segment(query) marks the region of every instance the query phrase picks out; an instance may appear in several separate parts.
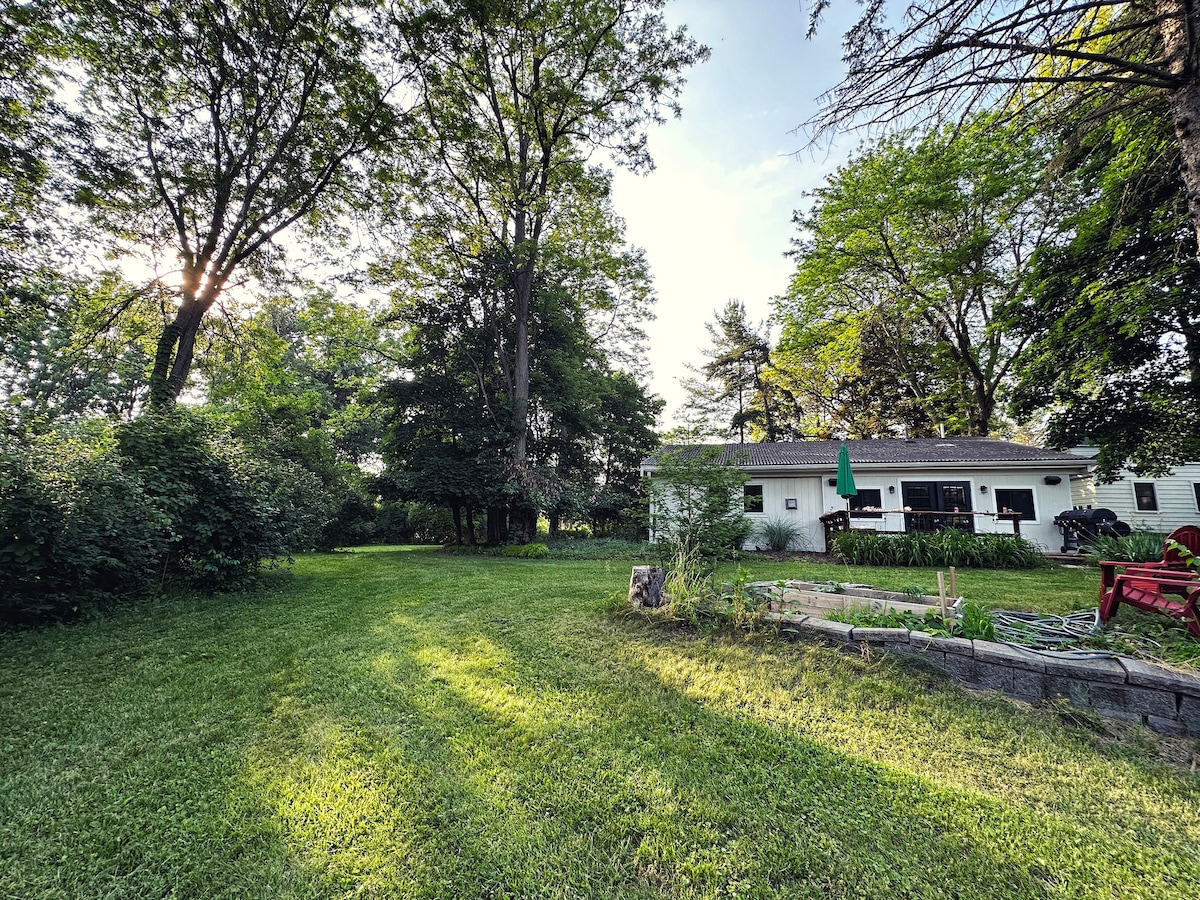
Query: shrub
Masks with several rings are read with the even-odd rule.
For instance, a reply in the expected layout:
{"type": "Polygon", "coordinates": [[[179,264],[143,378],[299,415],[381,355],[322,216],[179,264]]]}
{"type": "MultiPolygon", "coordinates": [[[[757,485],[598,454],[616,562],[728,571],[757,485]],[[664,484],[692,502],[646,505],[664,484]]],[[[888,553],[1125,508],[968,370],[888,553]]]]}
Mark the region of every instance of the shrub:
{"type": "Polygon", "coordinates": [[[541,558],[547,556],[549,552],[548,547],[542,543],[529,543],[521,545],[510,545],[505,547],[503,553],[505,557],[532,559],[541,558]]]}
{"type": "Polygon", "coordinates": [[[117,440],[125,470],[137,477],[152,505],[168,520],[170,537],[162,555],[164,571],[178,582],[208,590],[233,588],[242,584],[266,562],[288,555],[287,534],[291,525],[281,507],[277,483],[263,475],[266,467],[248,458],[240,445],[212,418],[192,410],[178,409],[162,414],[146,415],[117,429],[117,440]]]}
{"type": "Polygon", "coordinates": [[[660,545],[664,562],[679,557],[700,561],[711,570],[715,568],[717,559],[735,554],[749,534],[751,528],[743,512],[742,488],[749,477],[734,466],[720,464],[720,451],[710,448],[693,455],[680,452],[664,453],[660,458],[648,492],[652,502],[654,536],[660,545]]]}
{"type": "Polygon", "coordinates": [[[911,532],[893,535],[864,531],[850,531],[839,535],[835,542],[835,553],[843,559],[857,565],[912,567],[948,566],[986,568],[1033,568],[1044,563],[1035,544],[1018,537],[988,534],[977,535],[949,530],[936,533],[911,532]]]}
{"type": "Polygon", "coordinates": [[[50,436],[27,445],[0,438],[0,618],[11,622],[75,614],[85,605],[113,601],[145,591],[157,580],[159,551],[167,535],[167,520],[149,501],[137,480],[123,471],[111,439],[103,432],[87,436],[50,436]]]}

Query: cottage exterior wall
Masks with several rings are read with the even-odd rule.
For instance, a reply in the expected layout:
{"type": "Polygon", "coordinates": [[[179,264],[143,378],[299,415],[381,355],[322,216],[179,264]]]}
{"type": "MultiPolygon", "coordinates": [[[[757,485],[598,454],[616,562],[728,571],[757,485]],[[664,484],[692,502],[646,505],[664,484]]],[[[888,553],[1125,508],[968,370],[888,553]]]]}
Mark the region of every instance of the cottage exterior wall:
{"type": "MultiPolygon", "coordinates": [[[[856,488],[879,490],[885,512],[881,518],[853,516],[853,528],[893,532],[905,530],[901,499],[903,483],[917,481],[963,481],[970,484],[976,518],[976,532],[1013,534],[1012,521],[996,518],[995,489],[1026,489],[1032,491],[1036,519],[1020,521],[1020,534],[1046,552],[1057,552],[1062,544],[1062,535],[1052,519],[1072,506],[1070,478],[1051,469],[1035,468],[1016,469],[908,468],[900,469],[855,468],[856,488]],[[1059,484],[1046,484],[1047,475],[1059,477],[1059,484]]],[[[828,482],[836,477],[836,468],[818,477],[798,477],[751,471],[750,484],[763,486],[763,512],[747,516],[755,523],[778,519],[794,521],[804,530],[804,542],[800,545],[822,550],[824,538],[819,516],[828,512],[847,508],[847,503],[828,482]],[[787,510],[785,501],[790,498],[797,499],[797,510],[787,510]]],[[[761,545],[752,535],[745,545],[747,550],[761,545]]]]}
{"type": "Polygon", "coordinates": [[[1183,525],[1200,523],[1200,507],[1197,502],[1197,485],[1200,485],[1200,463],[1190,463],[1175,468],[1166,476],[1155,478],[1139,476],[1128,470],[1123,470],[1119,480],[1110,484],[1099,484],[1090,476],[1073,480],[1072,500],[1074,506],[1112,509],[1120,520],[1137,529],[1167,533],[1183,525]],[[1158,509],[1154,511],[1139,510],[1135,499],[1134,484],[1153,483],[1158,509]]]}
{"type": "MultiPolygon", "coordinates": [[[[1012,519],[1002,519],[996,492],[1003,489],[1029,491],[1029,495],[1012,499],[1016,506],[1032,500],[1034,515],[1020,520],[1020,534],[1046,551],[1057,551],[1063,540],[1053,518],[1072,506],[1071,479],[1086,474],[1087,460],[1076,456],[985,438],[943,438],[935,439],[873,439],[848,442],[855,481],[860,492],[879,493],[877,515],[852,514],[851,526],[895,533],[905,531],[904,499],[907,482],[955,482],[965,485],[960,514],[973,514],[976,532],[1013,534],[1012,519]]],[[[795,524],[802,535],[793,549],[824,549],[824,530],[818,518],[826,512],[847,509],[849,503],[835,492],[839,441],[763,444],[732,444],[717,448],[717,458],[739,466],[749,479],[754,504],[761,498],[762,509],[746,513],[753,526],[784,520],[795,524]]],[[[767,543],[753,533],[745,545],[748,550],[767,543]]],[[[934,493],[945,502],[960,502],[958,494],[934,493]]],[[[643,463],[643,474],[650,475],[655,469],[653,457],[643,463]]],[[[697,453],[701,447],[666,448],[670,452],[697,453]]]]}

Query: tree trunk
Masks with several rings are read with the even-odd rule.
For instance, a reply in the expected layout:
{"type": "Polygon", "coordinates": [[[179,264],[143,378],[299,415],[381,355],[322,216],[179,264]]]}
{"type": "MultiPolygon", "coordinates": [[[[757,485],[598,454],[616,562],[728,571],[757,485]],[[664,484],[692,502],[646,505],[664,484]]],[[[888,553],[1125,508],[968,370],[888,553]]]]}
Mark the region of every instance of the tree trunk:
{"type": "Polygon", "coordinates": [[[537,510],[523,505],[510,508],[509,513],[509,539],[520,544],[526,544],[531,542],[536,534],[537,510]]]}
{"type": "Polygon", "coordinates": [[[628,594],[629,603],[634,608],[656,608],[662,605],[662,590],[665,580],[666,572],[657,566],[635,566],[632,570],[628,594]]]}
{"type": "Polygon", "coordinates": [[[470,546],[477,546],[474,518],[474,511],[473,506],[467,504],[465,512],[468,536],[468,542],[470,546]]]}
{"type": "Polygon", "coordinates": [[[508,511],[506,507],[500,506],[489,506],[487,510],[487,543],[492,546],[503,544],[507,539],[507,523],[508,511]]]}
{"type": "Polygon", "coordinates": [[[1161,14],[1175,18],[1164,18],[1160,26],[1164,57],[1170,71],[1182,80],[1181,86],[1167,93],[1167,100],[1181,154],[1181,175],[1185,187],[1189,216],[1197,236],[1197,252],[1200,256],[1200,4],[1189,3],[1184,0],[1159,0],[1158,9],[1161,14]]]}
{"type": "Polygon", "coordinates": [[[173,321],[165,326],[158,342],[155,359],[150,378],[150,405],[152,409],[161,411],[174,405],[186,385],[194,357],[195,342],[203,316],[208,306],[194,298],[185,296],[173,321]]]}
{"type": "Polygon", "coordinates": [[[455,531],[455,541],[457,546],[463,546],[461,507],[455,502],[450,504],[455,531]]]}

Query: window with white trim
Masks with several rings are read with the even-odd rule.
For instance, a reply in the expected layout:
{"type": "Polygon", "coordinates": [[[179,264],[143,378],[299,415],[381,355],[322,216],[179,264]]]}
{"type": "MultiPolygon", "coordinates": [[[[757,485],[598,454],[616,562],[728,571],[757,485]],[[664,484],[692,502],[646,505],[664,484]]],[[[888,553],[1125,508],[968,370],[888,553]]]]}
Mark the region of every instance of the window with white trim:
{"type": "Polygon", "coordinates": [[[994,495],[997,513],[1020,513],[1021,521],[1037,521],[1033,490],[1026,488],[994,488],[994,495]]]}
{"type": "Polygon", "coordinates": [[[882,506],[882,490],[875,488],[859,488],[857,493],[849,498],[849,509],[852,516],[859,518],[883,518],[880,510],[882,506]],[[863,512],[866,508],[871,508],[871,511],[863,512]]]}
{"type": "Polygon", "coordinates": [[[1158,505],[1155,486],[1154,482],[1136,482],[1133,484],[1135,504],[1138,511],[1145,511],[1149,512],[1158,511],[1158,505]]]}

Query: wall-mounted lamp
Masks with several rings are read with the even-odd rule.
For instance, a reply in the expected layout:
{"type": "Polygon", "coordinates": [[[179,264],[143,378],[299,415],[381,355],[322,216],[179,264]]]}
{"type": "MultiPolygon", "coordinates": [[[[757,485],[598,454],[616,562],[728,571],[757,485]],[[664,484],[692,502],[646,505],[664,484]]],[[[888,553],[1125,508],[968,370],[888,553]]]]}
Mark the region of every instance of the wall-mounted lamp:
{"type": "Polygon", "coordinates": [[[832,487],[836,487],[837,483],[837,477],[832,477],[827,480],[828,485],[832,487]]]}
{"type": "Polygon", "coordinates": [[[1058,485],[1062,480],[1060,476],[1054,475],[1048,475],[1044,477],[1044,483],[1047,485],[1058,485]]]}
{"type": "Polygon", "coordinates": [[[893,485],[889,485],[888,489],[888,493],[890,494],[894,494],[895,492],[895,486],[893,485]]]}
{"type": "Polygon", "coordinates": [[[980,485],[979,490],[981,494],[986,494],[988,491],[988,487],[985,485],[980,485]]]}

